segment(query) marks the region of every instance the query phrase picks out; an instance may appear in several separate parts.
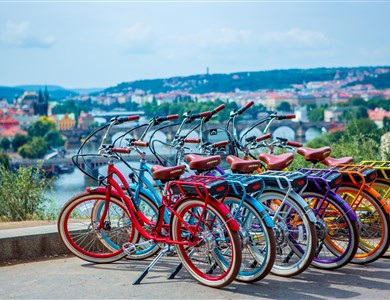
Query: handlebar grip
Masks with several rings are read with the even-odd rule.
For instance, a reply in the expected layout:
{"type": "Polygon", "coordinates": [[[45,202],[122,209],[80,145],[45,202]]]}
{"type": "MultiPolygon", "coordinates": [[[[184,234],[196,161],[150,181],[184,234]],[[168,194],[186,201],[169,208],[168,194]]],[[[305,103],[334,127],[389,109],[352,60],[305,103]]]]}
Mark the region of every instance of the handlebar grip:
{"type": "Polygon", "coordinates": [[[149,143],[144,141],[134,141],[134,146],[145,147],[149,147],[149,143]]]}
{"type": "Polygon", "coordinates": [[[116,119],[117,123],[122,123],[130,121],[139,120],[140,116],[138,115],[132,115],[134,116],[120,117],[119,117],[116,119]]]}
{"type": "Polygon", "coordinates": [[[198,117],[197,118],[209,117],[213,115],[212,114],[210,111],[205,111],[207,112],[203,112],[198,114],[200,116],[198,117]]]}
{"type": "Polygon", "coordinates": [[[256,138],[256,141],[259,142],[260,142],[267,139],[272,137],[272,135],[273,134],[269,133],[267,134],[266,134],[262,136],[256,138]]]}
{"type": "Polygon", "coordinates": [[[225,109],[226,106],[224,105],[226,104],[222,104],[220,105],[216,108],[211,111],[211,115],[213,115],[222,110],[225,109]]]}
{"type": "Polygon", "coordinates": [[[168,115],[166,118],[166,120],[175,120],[179,118],[179,115],[178,114],[174,114],[172,115],[168,115]]]}
{"type": "Polygon", "coordinates": [[[294,114],[288,114],[286,115],[281,115],[276,118],[279,120],[288,119],[292,119],[296,118],[296,115],[294,114]]]}
{"type": "Polygon", "coordinates": [[[200,143],[200,139],[196,138],[185,138],[184,141],[186,143],[200,143]]]}
{"type": "Polygon", "coordinates": [[[290,141],[289,140],[286,144],[293,147],[299,148],[303,146],[303,144],[298,142],[290,141]]]}
{"type": "Polygon", "coordinates": [[[229,140],[224,140],[226,141],[222,141],[214,143],[213,146],[214,147],[216,148],[228,145],[230,143],[229,140]]]}
{"type": "Polygon", "coordinates": [[[156,120],[158,122],[163,122],[169,120],[175,120],[179,118],[179,115],[177,114],[173,114],[175,115],[170,115],[163,117],[157,117],[156,120]]]}
{"type": "Polygon", "coordinates": [[[112,151],[117,153],[121,153],[128,154],[131,152],[130,148],[123,148],[115,147],[111,149],[113,150],[112,151]]]}
{"type": "Polygon", "coordinates": [[[238,108],[237,115],[240,115],[252,106],[254,105],[254,101],[251,101],[249,102],[245,105],[239,109],[238,108]]]}

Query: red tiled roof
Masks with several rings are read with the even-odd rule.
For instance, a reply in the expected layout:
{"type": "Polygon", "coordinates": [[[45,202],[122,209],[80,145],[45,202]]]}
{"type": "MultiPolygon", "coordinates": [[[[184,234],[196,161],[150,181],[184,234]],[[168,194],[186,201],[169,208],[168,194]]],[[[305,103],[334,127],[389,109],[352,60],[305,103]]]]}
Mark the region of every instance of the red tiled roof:
{"type": "Polygon", "coordinates": [[[13,127],[5,130],[1,130],[0,133],[0,137],[15,137],[16,134],[26,135],[27,133],[27,132],[23,130],[18,127],[13,127]]]}

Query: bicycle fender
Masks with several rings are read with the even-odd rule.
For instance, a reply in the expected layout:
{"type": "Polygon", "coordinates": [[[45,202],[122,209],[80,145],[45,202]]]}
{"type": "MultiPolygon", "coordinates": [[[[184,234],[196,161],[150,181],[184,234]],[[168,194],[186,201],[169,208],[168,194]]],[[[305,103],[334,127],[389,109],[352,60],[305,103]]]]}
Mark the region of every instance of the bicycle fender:
{"type": "MultiPolygon", "coordinates": [[[[356,214],[348,203],[341,197],[336,193],[333,191],[329,191],[328,194],[329,197],[331,197],[338,202],[347,213],[350,220],[354,221],[358,220],[358,218],[356,214]]],[[[304,195],[306,191],[311,192],[309,191],[317,192],[318,194],[318,190],[313,190],[307,189],[301,194],[304,195]]]]}
{"type": "Polygon", "coordinates": [[[215,207],[228,219],[227,222],[233,231],[238,231],[240,230],[240,226],[233,216],[228,208],[222,203],[214,199],[210,198],[209,200],[212,204],[215,207]]]}
{"type": "MultiPolygon", "coordinates": [[[[381,196],[380,193],[371,187],[367,185],[365,185],[363,189],[366,193],[371,195],[376,198],[384,209],[387,214],[390,214],[390,204],[389,206],[386,202],[386,199],[381,196]]],[[[361,186],[351,185],[353,184],[349,185],[350,186],[359,187],[361,186]]],[[[348,186],[348,184],[344,184],[346,185],[348,186]]]]}
{"type": "MultiPolygon", "coordinates": [[[[272,228],[273,228],[275,224],[274,223],[272,219],[267,212],[263,205],[253,197],[247,195],[244,201],[246,201],[252,205],[259,213],[261,217],[265,222],[267,227],[272,228]]],[[[238,197],[237,196],[236,194],[232,194],[230,195],[238,197]]]]}
{"type": "MultiPolygon", "coordinates": [[[[294,191],[290,191],[289,196],[292,198],[303,208],[307,215],[310,221],[310,222],[315,223],[317,222],[317,219],[312,209],[304,199],[298,194],[294,191]]],[[[284,194],[286,194],[286,191],[274,188],[272,189],[268,189],[266,188],[263,192],[263,193],[268,192],[273,192],[278,191],[284,194]]]]}

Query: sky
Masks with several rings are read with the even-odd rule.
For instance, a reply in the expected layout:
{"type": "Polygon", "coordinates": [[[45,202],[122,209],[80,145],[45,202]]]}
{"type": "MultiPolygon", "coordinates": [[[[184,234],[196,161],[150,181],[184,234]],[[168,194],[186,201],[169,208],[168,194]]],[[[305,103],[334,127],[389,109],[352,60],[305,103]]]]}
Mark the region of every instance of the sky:
{"type": "Polygon", "coordinates": [[[44,0],[38,1],[24,0],[0,0],[0,86],[13,86],[29,84],[58,85],[67,88],[103,88],[134,80],[205,74],[208,68],[210,74],[297,68],[379,66],[390,66],[390,0],[378,1],[319,1],[193,1],[123,1],[44,0]]]}

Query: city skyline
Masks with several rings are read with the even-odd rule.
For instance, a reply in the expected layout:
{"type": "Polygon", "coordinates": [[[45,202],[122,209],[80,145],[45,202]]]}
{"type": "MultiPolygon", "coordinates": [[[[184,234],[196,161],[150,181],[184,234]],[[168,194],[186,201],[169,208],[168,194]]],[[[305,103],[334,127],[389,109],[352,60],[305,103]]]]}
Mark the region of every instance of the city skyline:
{"type": "Polygon", "coordinates": [[[385,22],[390,6],[390,2],[305,1],[293,2],[288,1],[228,2],[179,2],[153,1],[142,3],[137,1],[123,2],[26,1],[18,2],[0,1],[0,86],[13,86],[29,84],[58,85],[67,88],[83,88],[106,87],[133,80],[162,78],[206,73],[207,67],[211,74],[296,68],[380,66],[390,65],[390,26],[385,22]]]}

